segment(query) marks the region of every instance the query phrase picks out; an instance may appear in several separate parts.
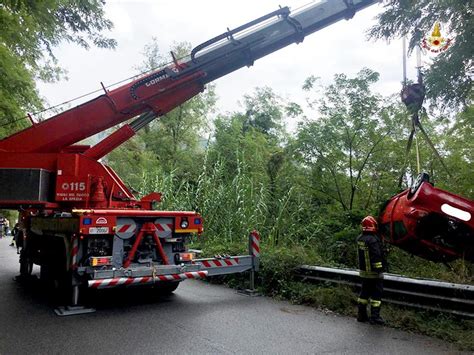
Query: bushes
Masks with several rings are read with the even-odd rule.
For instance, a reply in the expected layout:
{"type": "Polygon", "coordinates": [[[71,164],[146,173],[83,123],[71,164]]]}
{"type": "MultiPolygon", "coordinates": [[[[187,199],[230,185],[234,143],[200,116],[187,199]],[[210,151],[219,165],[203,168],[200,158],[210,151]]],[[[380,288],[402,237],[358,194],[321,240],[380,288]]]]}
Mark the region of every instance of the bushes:
{"type": "Polygon", "coordinates": [[[409,254],[401,249],[395,248],[390,248],[387,259],[389,272],[394,273],[401,274],[412,277],[420,277],[437,279],[457,283],[473,283],[473,264],[462,260],[458,260],[447,265],[438,263],[431,262],[409,254]]]}
{"type": "Polygon", "coordinates": [[[258,275],[258,280],[259,286],[265,294],[272,295],[281,295],[286,297],[286,292],[289,292],[288,286],[293,280],[294,269],[299,266],[305,264],[319,264],[323,261],[314,253],[301,246],[294,246],[290,248],[284,247],[269,247],[264,243],[261,248],[262,251],[260,265],[261,269],[258,275]]]}
{"type": "Polygon", "coordinates": [[[399,306],[386,305],[383,309],[383,314],[389,325],[407,331],[411,331],[435,337],[455,344],[461,349],[474,351],[474,339],[472,335],[474,332],[474,320],[470,319],[461,319],[455,316],[428,311],[424,311],[409,309],[399,306]]]}
{"type": "Polygon", "coordinates": [[[327,309],[345,315],[353,315],[354,311],[355,292],[349,287],[345,286],[330,286],[326,284],[316,285],[299,282],[291,282],[287,285],[287,289],[283,295],[286,298],[297,304],[303,304],[323,309],[327,309]]]}

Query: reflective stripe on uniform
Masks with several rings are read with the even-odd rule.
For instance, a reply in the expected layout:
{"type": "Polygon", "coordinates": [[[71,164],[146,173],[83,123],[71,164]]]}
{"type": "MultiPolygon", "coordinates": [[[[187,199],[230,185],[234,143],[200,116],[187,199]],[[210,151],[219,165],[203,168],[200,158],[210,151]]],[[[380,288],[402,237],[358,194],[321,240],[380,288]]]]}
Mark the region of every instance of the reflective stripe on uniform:
{"type": "Polygon", "coordinates": [[[363,252],[364,256],[364,260],[365,268],[364,272],[371,272],[371,267],[370,260],[369,249],[365,242],[359,241],[358,240],[358,245],[359,249],[363,252]]]}
{"type": "Polygon", "coordinates": [[[366,271],[369,272],[371,271],[369,251],[368,248],[366,248],[364,249],[365,263],[366,271]]]}
{"type": "Polygon", "coordinates": [[[381,301],[379,300],[371,300],[370,303],[372,307],[380,307],[381,305],[381,301]]]}
{"type": "Polygon", "coordinates": [[[382,268],[382,262],[375,262],[377,263],[372,263],[373,268],[377,269],[382,268]]]}
{"type": "Polygon", "coordinates": [[[360,304],[367,305],[369,301],[366,299],[358,298],[357,303],[360,304]]]}

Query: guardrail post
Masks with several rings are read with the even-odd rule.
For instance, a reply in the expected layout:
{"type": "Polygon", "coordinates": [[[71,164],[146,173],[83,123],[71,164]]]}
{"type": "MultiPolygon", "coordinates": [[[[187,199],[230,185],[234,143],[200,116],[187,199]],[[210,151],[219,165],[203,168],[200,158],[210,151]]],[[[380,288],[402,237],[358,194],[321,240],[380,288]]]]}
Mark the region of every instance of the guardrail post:
{"type": "Polygon", "coordinates": [[[260,247],[260,237],[259,233],[254,229],[249,235],[249,254],[251,257],[252,263],[252,267],[250,271],[250,283],[249,288],[241,291],[241,293],[251,296],[256,296],[258,294],[255,288],[255,274],[259,269],[260,247]]]}

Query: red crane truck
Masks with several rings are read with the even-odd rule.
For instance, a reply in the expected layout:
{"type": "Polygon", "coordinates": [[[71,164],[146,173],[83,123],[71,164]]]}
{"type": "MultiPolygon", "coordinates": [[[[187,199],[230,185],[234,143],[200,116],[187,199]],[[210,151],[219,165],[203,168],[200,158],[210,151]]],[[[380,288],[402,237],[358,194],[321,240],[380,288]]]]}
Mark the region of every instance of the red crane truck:
{"type": "MultiPolygon", "coordinates": [[[[173,56],[173,64],[148,74],[110,91],[105,89],[102,95],[12,135],[0,141],[0,207],[20,210],[24,244],[20,257],[20,277],[27,278],[31,273],[33,264],[40,265],[40,278],[62,284],[72,291],[72,306],[78,305],[79,287],[101,288],[128,285],[161,283],[163,289],[172,292],[182,279],[245,271],[258,266],[258,245],[254,244],[253,255],[220,259],[194,259],[185,246],[192,233],[203,233],[203,221],[199,213],[186,211],[160,211],[153,208],[160,199],[160,193],[152,193],[138,200],[112,169],[98,161],[154,119],[165,114],[204,90],[206,84],[245,66],[251,66],[256,60],[293,43],[303,42],[304,37],[342,19],[349,19],[358,11],[377,2],[373,0],[332,0],[310,5],[294,13],[284,7],[202,43],[192,50],[189,57],[179,60],[173,56]],[[80,145],[79,141],[130,120],[94,146],[80,145]]],[[[252,240],[256,242],[256,232],[252,240]]]]}

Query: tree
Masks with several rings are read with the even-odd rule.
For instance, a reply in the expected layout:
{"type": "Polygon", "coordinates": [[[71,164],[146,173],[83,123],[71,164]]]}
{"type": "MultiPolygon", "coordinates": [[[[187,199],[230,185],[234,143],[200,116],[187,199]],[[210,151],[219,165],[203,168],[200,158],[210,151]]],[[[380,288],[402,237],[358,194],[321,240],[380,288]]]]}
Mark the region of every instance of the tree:
{"type": "Polygon", "coordinates": [[[295,107],[295,104],[286,102],[269,87],[255,88],[253,93],[244,95],[242,111],[219,117],[215,122],[215,141],[212,147],[212,152],[223,158],[231,177],[239,161],[245,161],[247,168],[257,176],[261,176],[274,182],[285,160],[284,153],[281,147],[283,139],[286,135],[283,123],[285,116],[292,117],[300,113],[295,107]]]}
{"type": "Polygon", "coordinates": [[[12,128],[4,130],[7,124],[16,124],[16,129],[25,125],[24,119],[25,111],[41,109],[41,102],[34,81],[36,80],[53,81],[59,79],[64,73],[59,67],[53,52],[54,47],[63,42],[73,43],[89,49],[90,45],[105,48],[114,48],[116,44],[115,40],[103,36],[102,32],[112,28],[112,22],[104,17],[104,1],[52,0],[39,1],[19,0],[1,0],[0,5],[0,21],[2,28],[0,36],[0,127],[4,128],[0,134],[6,135],[12,128]]]}
{"type": "MultiPolygon", "coordinates": [[[[335,75],[334,83],[325,88],[323,98],[317,101],[320,115],[316,120],[307,121],[300,125],[296,144],[304,164],[311,169],[310,181],[313,189],[319,194],[327,197],[336,202],[346,211],[351,211],[355,208],[365,209],[377,202],[373,195],[379,195],[386,174],[393,179],[399,171],[396,163],[399,158],[390,152],[391,144],[389,134],[401,117],[398,110],[384,102],[380,96],[371,92],[370,86],[378,80],[379,74],[369,69],[362,69],[354,79],[342,74],[335,75]]],[[[307,80],[305,85],[307,90],[312,88],[314,82],[307,80]]]]}
{"type": "Polygon", "coordinates": [[[280,97],[274,93],[272,89],[268,87],[261,88],[256,88],[253,95],[244,95],[244,102],[245,114],[244,129],[252,127],[267,135],[270,135],[276,137],[281,133],[282,125],[282,120],[284,112],[284,106],[280,97]]]}
{"type": "Polygon", "coordinates": [[[209,160],[213,163],[220,161],[223,165],[227,181],[231,181],[238,169],[242,169],[243,172],[259,183],[267,184],[267,176],[265,167],[271,154],[271,146],[273,145],[266,134],[255,128],[247,126],[247,118],[245,114],[237,112],[226,116],[221,116],[216,119],[214,123],[215,127],[214,140],[210,147],[209,156],[209,160]]]}
{"type": "Polygon", "coordinates": [[[468,106],[465,110],[459,113],[455,118],[453,124],[450,119],[447,124],[443,127],[442,131],[435,135],[436,131],[432,130],[433,134],[441,144],[444,160],[450,172],[450,177],[434,156],[430,164],[433,168],[428,170],[431,174],[433,170],[436,174],[434,177],[436,186],[461,195],[466,198],[474,199],[474,162],[474,143],[473,139],[474,131],[474,106],[468,106]]]}
{"type": "Polygon", "coordinates": [[[404,36],[410,37],[409,46],[410,50],[420,45],[424,36],[431,33],[435,21],[440,21],[453,37],[453,42],[447,50],[437,55],[432,64],[426,71],[425,82],[428,90],[427,95],[440,107],[447,106],[459,110],[459,105],[466,106],[472,101],[472,82],[474,46],[472,42],[472,34],[474,30],[474,23],[472,1],[457,0],[441,1],[422,0],[418,1],[402,0],[391,0],[386,3],[384,12],[378,16],[378,23],[369,32],[370,37],[378,39],[380,38],[391,39],[404,36]]]}
{"type": "Polygon", "coordinates": [[[0,137],[3,137],[20,128],[26,127],[27,122],[23,119],[25,111],[34,111],[41,108],[41,101],[37,92],[34,79],[32,72],[18,62],[18,58],[12,56],[8,49],[0,43],[0,137]]]}

